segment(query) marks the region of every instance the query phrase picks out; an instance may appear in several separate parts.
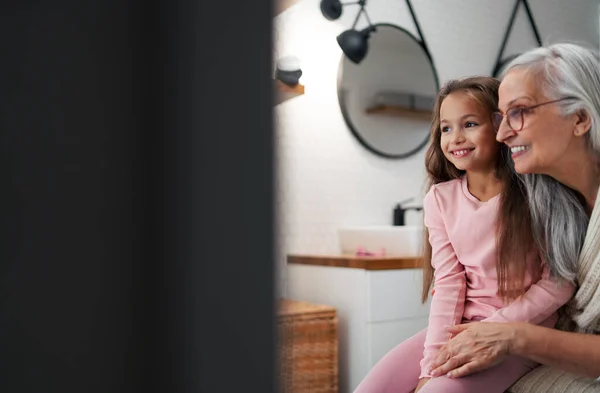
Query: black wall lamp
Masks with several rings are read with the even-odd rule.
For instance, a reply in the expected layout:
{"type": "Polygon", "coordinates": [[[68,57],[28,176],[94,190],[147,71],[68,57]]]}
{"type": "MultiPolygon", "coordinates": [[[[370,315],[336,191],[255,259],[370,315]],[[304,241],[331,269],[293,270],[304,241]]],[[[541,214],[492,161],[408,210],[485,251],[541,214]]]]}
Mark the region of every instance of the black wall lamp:
{"type": "MultiPolygon", "coordinates": [[[[343,6],[359,4],[360,9],[351,28],[341,33],[337,38],[337,42],[348,59],[357,64],[358,64],[366,57],[368,50],[368,40],[372,32],[376,32],[376,28],[371,22],[365,8],[366,4],[366,0],[360,0],[350,3],[341,3],[340,0],[321,0],[320,7],[322,13],[325,18],[329,20],[336,20],[341,16],[343,6]],[[354,28],[363,12],[370,26],[359,32],[354,28]]],[[[431,59],[429,51],[415,13],[410,0],[404,0],[408,8],[420,38],[420,43],[428,57],[431,59]]]]}
{"type": "Polygon", "coordinates": [[[325,18],[329,20],[336,20],[341,16],[343,7],[347,5],[359,5],[360,9],[351,28],[343,32],[337,37],[337,41],[344,54],[354,63],[359,64],[365,57],[368,51],[368,40],[372,32],[376,31],[376,27],[372,25],[365,8],[366,4],[366,0],[359,0],[355,2],[347,3],[342,3],[338,0],[321,0],[320,7],[322,13],[325,18]],[[368,27],[360,31],[355,29],[357,22],[362,14],[364,14],[369,24],[368,27]]]}

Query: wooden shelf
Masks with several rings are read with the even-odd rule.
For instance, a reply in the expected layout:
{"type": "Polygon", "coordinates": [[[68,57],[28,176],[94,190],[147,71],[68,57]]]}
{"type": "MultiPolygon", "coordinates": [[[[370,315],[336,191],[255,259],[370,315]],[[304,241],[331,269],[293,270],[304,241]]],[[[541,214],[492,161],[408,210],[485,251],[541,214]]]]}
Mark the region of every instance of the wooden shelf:
{"type": "Polygon", "coordinates": [[[299,2],[301,0],[276,0],[275,3],[275,16],[279,15],[287,9],[299,2]]]}
{"type": "Polygon", "coordinates": [[[390,116],[407,118],[411,118],[415,120],[419,120],[431,122],[432,116],[431,111],[411,109],[407,108],[393,106],[387,105],[380,105],[375,107],[367,108],[365,113],[372,115],[383,115],[390,116]]]}
{"type": "Polygon", "coordinates": [[[274,90],[275,96],[274,105],[278,105],[288,100],[293,98],[304,94],[304,86],[300,84],[293,87],[287,85],[278,80],[274,80],[274,90]]]}
{"type": "Polygon", "coordinates": [[[287,255],[287,264],[297,264],[319,266],[326,266],[346,268],[351,268],[369,270],[390,270],[422,268],[422,260],[418,257],[396,257],[392,256],[382,257],[358,257],[350,255],[287,255]]]}

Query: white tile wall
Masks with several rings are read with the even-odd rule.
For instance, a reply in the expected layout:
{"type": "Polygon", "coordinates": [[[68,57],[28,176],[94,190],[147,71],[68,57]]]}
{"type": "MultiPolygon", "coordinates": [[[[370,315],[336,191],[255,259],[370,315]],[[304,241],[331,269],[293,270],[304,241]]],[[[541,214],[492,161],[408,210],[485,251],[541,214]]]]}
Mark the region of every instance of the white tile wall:
{"type": "MultiPolygon", "coordinates": [[[[334,37],[350,26],[358,10],[357,6],[346,6],[341,19],[331,22],[320,15],[319,0],[304,0],[275,18],[274,60],[287,54],[297,56],[302,62],[303,76],[300,81],[306,86],[306,94],[274,108],[276,130],[278,262],[279,293],[285,294],[285,255],[289,253],[338,253],[336,231],[338,227],[390,223],[393,206],[396,202],[409,197],[421,198],[423,194],[424,172],[424,151],[404,160],[388,160],[375,156],[361,147],[348,130],[340,113],[336,93],[337,73],[341,52],[334,37]]],[[[413,4],[442,83],[448,79],[469,75],[491,73],[514,1],[507,0],[414,0],[413,4]]],[[[570,40],[599,47],[598,14],[600,0],[530,0],[530,4],[544,43],[570,40]]],[[[397,24],[416,34],[409,12],[403,0],[368,0],[367,9],[372,21],[397,24]]],[[[520,10],[506,50],[506,56],[535,46],[535,40],[525,17],[524,10],[520,10]]],[[[407,224],[416,224],[422,219],[418,213],[410,212],[407,224]]],[[[367,25],[362,18],[358,27],[367,25]]]]}

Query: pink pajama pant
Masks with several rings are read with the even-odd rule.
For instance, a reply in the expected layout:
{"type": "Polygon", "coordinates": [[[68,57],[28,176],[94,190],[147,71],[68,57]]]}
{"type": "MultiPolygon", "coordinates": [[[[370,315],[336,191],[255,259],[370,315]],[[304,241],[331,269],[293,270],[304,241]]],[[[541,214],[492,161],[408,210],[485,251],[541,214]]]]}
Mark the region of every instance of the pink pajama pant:
{"type": "MultiPolygon", "coordinates": [[[[386,354],[373,368],[353,393],[409,393],[413,391],[419,382],[420,370],[420,361],[423,356],[423,351],[427,328],[406,340],[386,354]]],[[[492,368],[461,378],[448,378],[444,376],[430,379],[418,393],[502,393],[506,390],[521,377],[539,365],[535,362],[521,357],[512,356],[492,368]]]]}

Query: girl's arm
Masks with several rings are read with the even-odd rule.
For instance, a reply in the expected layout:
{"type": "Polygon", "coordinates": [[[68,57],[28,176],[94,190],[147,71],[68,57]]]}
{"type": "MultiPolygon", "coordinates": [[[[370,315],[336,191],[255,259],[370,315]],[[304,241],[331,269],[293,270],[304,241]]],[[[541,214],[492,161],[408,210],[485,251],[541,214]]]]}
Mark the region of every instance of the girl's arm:
{"type": "Polygon", "coordinates": [[[434,186],[425,196],[424,203],[424,222],[429,232],[429,239],[432,249],[432,265],[435,269],[434,278],[435,294],[432,298],[429,317],[429,322],[424,349],[424,357],[421,363],[421,378],[431,377],[428,372],[430,363],[440,347],[449,340],[450,336],[445,327],[460,323],[463,315],[466,289],[466,280],[464,266],[459,262],[453,247],[448,237],[442,214],[437,201],[434,186]]]}
{"type": "Polygon", "coordinates": [[[535,324],[539,324],[554,314],[557,310],[571,299],[575,292],[575,286],[563,280],[550,279],[548,266],[544,263],[542,277],[538,282],[533,284],[526,293],[505,307],[499,310],[481,322],[527,322],[535,324]]]}

